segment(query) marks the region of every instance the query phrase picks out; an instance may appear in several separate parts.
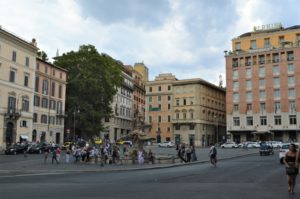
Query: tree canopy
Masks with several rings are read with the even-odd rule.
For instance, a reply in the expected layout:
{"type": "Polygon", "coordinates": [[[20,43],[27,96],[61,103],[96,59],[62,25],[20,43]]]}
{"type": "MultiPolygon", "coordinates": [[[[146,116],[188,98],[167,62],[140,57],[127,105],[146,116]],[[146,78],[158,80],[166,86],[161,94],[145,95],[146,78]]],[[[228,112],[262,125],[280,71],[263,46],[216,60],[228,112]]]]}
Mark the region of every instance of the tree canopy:
{"type": "Polygon", "coordinates": [[[121,71],[122,63],[105,54],[99,54],[96,48],[92,45],[82,45],[77,52],[72,51],[64,54],[61,56],[54,58],[54,64],[68,70],[66,97],[66,114],[68,114],[68,118],[65,123],[66,127],[72,127],[72,122],[74,111],[80,110],[80,113],[75,116],[80,119],[76,121],[76,134],[81,132],[81,136],[88,138],[94,135],[98,135],[99,131],[103,130],[103,126],[102,122],[105,117],[109,117],[112,113],[112,108],[110,106],[117,91],[117,88],[121,86],[123,79],[121,75],[121,71]]]}

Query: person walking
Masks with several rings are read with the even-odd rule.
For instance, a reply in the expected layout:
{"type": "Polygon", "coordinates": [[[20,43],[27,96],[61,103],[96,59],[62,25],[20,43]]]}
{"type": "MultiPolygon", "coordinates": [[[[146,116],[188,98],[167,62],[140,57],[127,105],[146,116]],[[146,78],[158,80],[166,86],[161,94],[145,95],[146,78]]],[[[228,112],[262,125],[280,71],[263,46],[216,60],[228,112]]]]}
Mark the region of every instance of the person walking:
{"type": "MultiPolygon", "coordinates": [[[[286,173],[288,180],[288,192],[290,193],[294,193],[294,189],[296,182],[296,178],[299,172],[299,153],[300,148],[297,153],[296,145],[294,144],[290,144],[289,149],[285,156],[284,161],[283,161],[286,167],[286,173]]],[[[299,149],[300,145],[300,143],[298,147],[299,149]]]]}
{"type": "Polygon", "coordinates": [[[69,148],[67,148],[66,151],[66,163],[68,164],[70,161],[70,153],[71,153],[69,148]]]}
{"type": "Polygon", "coordinates": [[[192,161],[197,161],[197,157],[195,147],[193,144],[191,150],[192,157],[192,161]]]}
{"type": "Polygon", "coordinates": [[[48,163],[47,162],[49,152],[49,148],[46,148],[44,151],[44,164],[48,163]]]}
{"type": "Polygon", "coordinates": [[[144,162],[144,156],[143,151],[138,151],[138,161],[139,165],[142,165],[144,162]]]}
{"type": "Polygon", "coordinates": [[[217,150],[214,144],[212,144],[209,151],[210,161],[213,166],[216,167],[217,161],[217,150]]]}
{"type": "Polygon", "coordinates": [[[59,163],[57,159],[57,154],[55,149],[53,147],[52,154],[52,165],[54,161],[55,160],[58,165],[59,163]]]}

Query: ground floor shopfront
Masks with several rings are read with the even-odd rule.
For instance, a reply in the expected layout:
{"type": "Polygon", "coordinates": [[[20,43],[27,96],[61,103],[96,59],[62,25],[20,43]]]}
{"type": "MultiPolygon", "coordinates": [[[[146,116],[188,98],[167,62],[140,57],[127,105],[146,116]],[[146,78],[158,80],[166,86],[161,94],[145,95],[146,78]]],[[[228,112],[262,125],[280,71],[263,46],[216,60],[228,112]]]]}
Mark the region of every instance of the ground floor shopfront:
{"type": "Polygon", "coordinates": [[[271,131],[260,132],[256,131],[228,131],[227,134],[227,141],[233,141],[237,143],[239,143],[247,141],[269,141],[271,140],[285,142],[299,142],[300,140],[300,129],[299,131],[293,130],[275,130],[271,131]]]}

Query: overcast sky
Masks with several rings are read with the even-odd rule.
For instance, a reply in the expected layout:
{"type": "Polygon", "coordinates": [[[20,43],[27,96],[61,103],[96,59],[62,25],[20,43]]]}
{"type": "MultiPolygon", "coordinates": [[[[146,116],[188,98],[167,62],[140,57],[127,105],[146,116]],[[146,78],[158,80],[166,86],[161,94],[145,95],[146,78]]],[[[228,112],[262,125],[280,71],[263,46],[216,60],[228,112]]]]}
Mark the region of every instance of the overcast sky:
{"type": "Polygon", "coordinates": [[[37,39],[38,47],[47,53],[49,57],[55,56],[58,48],[60,54],[73,50],[78,50],[79,46],[85,44],[95,45],[99,52],[104,52],[121,61],[125,64],[134,65],[135,62],[143,62],[149,68],[151,80],[160,73],[173,73],[178,79],[195,78],[201,78],[217,84],[221,73],[225,80],[225,69],[224,50],[231,50],[231,39],[243,33],[251,31],[254,26],[280,22],[286,27],[300,24],[299,1],[294,0],[159,0],[0,0],[0,25],[7,30],[29,41],[33,38],[37,39]]]}

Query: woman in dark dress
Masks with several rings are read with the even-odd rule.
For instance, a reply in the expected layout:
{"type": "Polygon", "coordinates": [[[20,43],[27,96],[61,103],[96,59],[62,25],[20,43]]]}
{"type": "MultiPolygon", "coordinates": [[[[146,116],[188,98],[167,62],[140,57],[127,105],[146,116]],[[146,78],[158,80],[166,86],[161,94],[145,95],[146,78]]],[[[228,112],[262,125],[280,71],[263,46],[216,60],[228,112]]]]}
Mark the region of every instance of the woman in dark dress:
{"type": "Polygon", "coordinates": [[[294,189],[296,182],[296,178],[299,172],[299,150],[297,153],[297,149],[295,144],[290,144],[289,149],[289,150],[286,154],[284,159],[284,163],[286,167],[286,174],[288,178],[288,192],[293,193],[294,193],[294,189]]]}

